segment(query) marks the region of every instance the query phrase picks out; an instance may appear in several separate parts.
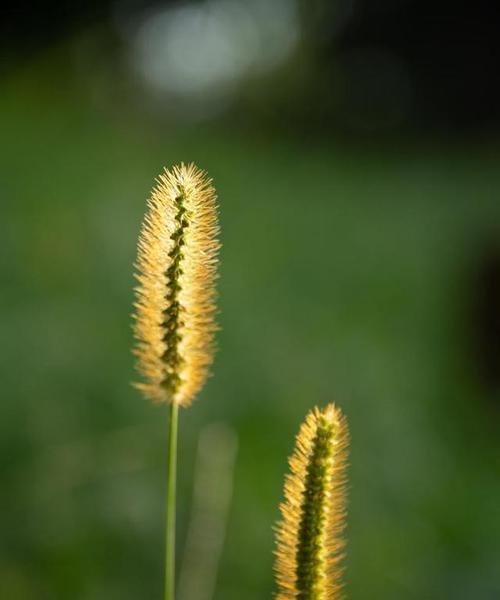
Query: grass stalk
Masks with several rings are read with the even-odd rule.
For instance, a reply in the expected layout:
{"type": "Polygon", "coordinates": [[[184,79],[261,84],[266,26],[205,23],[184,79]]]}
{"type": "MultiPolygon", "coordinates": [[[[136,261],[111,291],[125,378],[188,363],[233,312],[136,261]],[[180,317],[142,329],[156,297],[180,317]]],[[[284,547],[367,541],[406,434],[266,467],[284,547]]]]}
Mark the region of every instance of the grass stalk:
{"type": "Polygon", "coordinates": [[[178,413],[178,406],[175,402],[170,404],[169,419],[168,454],[167,465],[167,480],[166,503],[165,538],[165,600],[174,600],[175,596],[175,545],[176,537],[175,533],[176,511],[176,487],[177,453],[178,413]]]}

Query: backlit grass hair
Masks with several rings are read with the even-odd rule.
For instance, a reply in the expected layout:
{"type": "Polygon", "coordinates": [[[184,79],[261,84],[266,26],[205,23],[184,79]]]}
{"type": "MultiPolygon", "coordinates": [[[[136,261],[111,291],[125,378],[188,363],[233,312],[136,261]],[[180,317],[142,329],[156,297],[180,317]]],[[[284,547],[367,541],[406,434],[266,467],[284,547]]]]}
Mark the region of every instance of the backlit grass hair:
{"type": "Polygon", "coordinates": [[[217,204],[215,191],[205,173],[192,164],[181,164],[160,174],[149,200],[139,239],[136,276],[139,284],[136,289],[135,326],[137,369],[145,380],[137,385],[149,399],[159,403],[169,403],[186,406],[190,404],[205,382],[213,359],[215,323],[215,283],[219,250],[217,204]]]}
{"type": "Polygon", "coordinates": [[[278,591],[276,598],[280,600],[298,599],[303,600],[337,600],[342,597],[342,562],[345,543],[343,536],[346,520],[346,475],[348,436],[347,422],[339,409],[331,403],[322,410],[315,408],[308,414],[297,435],[295,449],[289,460],[290,472],[286,477],[284,492],[285,499],[280,507],[282,518],[276,528],[276,556],[275,569],[278,591]]]}

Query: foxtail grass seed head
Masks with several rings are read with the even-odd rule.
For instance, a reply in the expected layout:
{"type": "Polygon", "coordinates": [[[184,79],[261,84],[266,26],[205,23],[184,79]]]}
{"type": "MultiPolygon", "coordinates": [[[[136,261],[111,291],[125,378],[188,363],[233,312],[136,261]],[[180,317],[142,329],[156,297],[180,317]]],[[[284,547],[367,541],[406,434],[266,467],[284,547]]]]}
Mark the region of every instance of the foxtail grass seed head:
{"type": "Polygon", "coordinates": [[[346,520],[346,473],[348,438],[347,422],[339,409],[330,403],[322,410],[315,408],[308,414],[297,435],[295,449],[289,460],[290,472],[286,477],[284,492],[285,499],[280,507],[282,518],[276,528],[275,574],[278,587],[277,600],[299,599],[304,600],[337,600],[342,597],[342,562],[345,543],[343,536],[346,520]]]}
{"type": "Polygon", "coordinates": [[[214,353],[216,281],[219,247],[216,193],[208,176],[192,164],[181,164],[161,173],[150,196],[139,239],[136,265],[138,285],[136,289],[135,326],[137,369],[145,381],[136,385],[151,400],[158,403],[173,403],[187,407],[205,383],[214,353]]]}

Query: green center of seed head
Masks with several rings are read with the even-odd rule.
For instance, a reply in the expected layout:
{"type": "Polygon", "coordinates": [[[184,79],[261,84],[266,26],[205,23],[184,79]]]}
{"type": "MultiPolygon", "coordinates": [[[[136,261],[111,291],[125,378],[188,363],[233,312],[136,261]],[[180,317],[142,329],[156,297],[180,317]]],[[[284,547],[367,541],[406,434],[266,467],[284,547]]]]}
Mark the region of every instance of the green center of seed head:
{"type": "Polygon", "coordinates": [[[320,600],[323,589],[322,579],[324,572],[325,550],[325,540],[327,492],[329,473],[333,448],[334,425],[321,418],[313,443],[313,449],[308,463],[301,512],[296,560],[296,587],[299,592],[297,598],[304,600],[320,600]]]}
{"type": "Polygon", "coordinates": [[[177,210],[175,218],[176,224],[176,229],[170,237],[174,242],[173,248],[168,255],[172,261],[165,273],[167,284],[167,307],[163,312],[163,322],[164,334],[163,338],[166,348],[162,356],[165,367],[164,377],[161,385],[172,396],[177,392],[180,382],[179,372],[184,359],[179,355],[179,344],[182,338],[180,331],[182,324],[180,317],[179,293],[181,289],[180,278],[183,272],[181,266],[183,258],[182,248],[185,243],[185,231],[189,224],[186,218],[186,209],[184,205],[184,192],[181,188],[179,195],[174,199],[177,210]]]}

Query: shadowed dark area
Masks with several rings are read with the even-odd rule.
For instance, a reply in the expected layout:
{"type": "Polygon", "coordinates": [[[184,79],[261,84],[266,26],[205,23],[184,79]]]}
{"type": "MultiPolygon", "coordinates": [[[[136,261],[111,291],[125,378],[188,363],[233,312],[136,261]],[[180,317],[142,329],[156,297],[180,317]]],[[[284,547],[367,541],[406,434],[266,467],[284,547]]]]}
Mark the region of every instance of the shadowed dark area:
{"type": "Polygon", "coordinates": [[[474,344],[478,375],[489,392],[497,394],[496,400],[498,403],[498,393],[500,389],[500,247],[497,242],[490,242],[481,253],[476,268],[472,282],[473,290],[472,318],[474,337],[474,344]]]}

